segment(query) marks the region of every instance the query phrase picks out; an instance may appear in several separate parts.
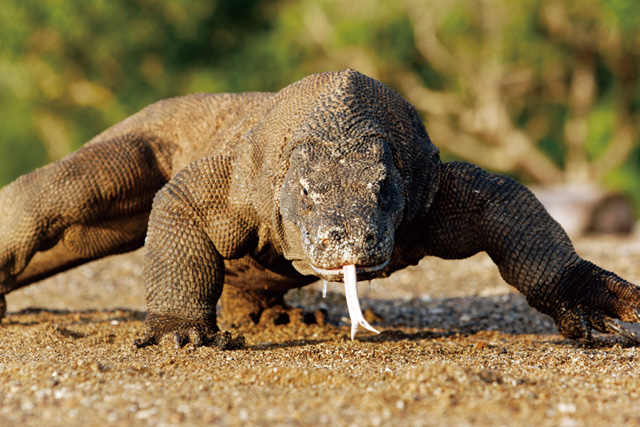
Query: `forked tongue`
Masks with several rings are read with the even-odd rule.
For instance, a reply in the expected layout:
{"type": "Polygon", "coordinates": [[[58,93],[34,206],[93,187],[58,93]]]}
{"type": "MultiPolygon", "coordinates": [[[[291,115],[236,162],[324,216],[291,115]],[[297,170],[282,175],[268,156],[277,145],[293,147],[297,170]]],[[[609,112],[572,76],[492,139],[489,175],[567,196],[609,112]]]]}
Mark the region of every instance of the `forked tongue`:
{"type": "Polygon", "coordinates": [[[343,266],[343,272],[346,298],[351,322],[351,339],[354,340],[359,325],[371,331],[379,334],[380,332],[374,328],[365,320],[360,307],[357,287],[356,266],[352,264],[343,266]]]}

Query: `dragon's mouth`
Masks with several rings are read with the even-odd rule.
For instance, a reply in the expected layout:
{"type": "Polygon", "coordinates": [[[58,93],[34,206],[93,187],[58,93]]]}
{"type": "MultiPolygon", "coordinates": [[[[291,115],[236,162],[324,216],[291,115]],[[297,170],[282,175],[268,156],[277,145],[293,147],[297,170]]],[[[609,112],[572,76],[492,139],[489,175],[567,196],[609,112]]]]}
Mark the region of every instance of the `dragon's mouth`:
{"type": "MultiPolygon", "coordinates": [[[[344,267],[336,269],[325,269],[311,265],[313,270],[321,279],[329,281],[344,281],[344,267]]],[[[379,264],[368,266],[355,266],[355,274],[360,275],[373,276],[385,269],[389,265],[390,259],[387,260],[379,264]]]]}
{"type": "Polygon", "coordinates": [[[380,264],[372,266],[363,266],[359,267],[353,264],[344,265],[341,269],[323,269],[312,266],[314,272],[323,278],[323,296],[326,296],[326,290],[327,280],[338,281],[335,279],[342,279],[344,282],[346,299],[351,321],[351,339],[354,340],[358,327],[361,326],[375,333],[380,333],[365,320],[360,307],[357,288],[357,274],[364,274],[369,275],[382,271],[389,263],[389,259],[380,264]]]}

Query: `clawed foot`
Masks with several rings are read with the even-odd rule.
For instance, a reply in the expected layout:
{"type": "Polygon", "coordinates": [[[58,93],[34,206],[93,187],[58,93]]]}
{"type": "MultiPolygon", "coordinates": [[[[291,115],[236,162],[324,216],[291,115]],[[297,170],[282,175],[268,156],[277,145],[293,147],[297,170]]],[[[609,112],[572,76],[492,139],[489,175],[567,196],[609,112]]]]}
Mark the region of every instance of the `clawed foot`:
{"type": "Polygon", "coordinates": [[[640,323],[640,287],[624,280],[612,273],[602,269],[591,263],[583,262],[572,274],[570,278],[570,291],[564,295],[564,300],[559,308],[553,315],[560,333],[566,337],[575,339],[580,338],[591,339],[591,328],[603,333],[613,333],[624,337],[634,343],[640,344],[640,337],[634,333],[626,329],[613,319],[619,319],[625,322],[640,323]]]}
{"type": "Polygon", "coordinates": [[[219,330],[216,325],[211,326],[203,324],[176,319],[164,316],[148,316],[146,321],[147,325],[147,332],[144,338],[135,340],[134,343],[135,347],[140,348],[158,344],[164,340],[168,340],[172,341],[175,348],[179,349],[190,343],[197,347],[202,346],[211,346],[216,347],[222,350],[231,350],[244,348],[245,342],[244,336],[241,335],[219,330]]]}
{"type": "MultiPolygon", "coordinates": [[[[240,334],[235,334],[225,331],[219,331],[212,335],[203,335],[193,328],[189,328],[184,334],[177,331],[170,335],[172,341],[176,349],[180,349],[190,342],[196,347],[203,346],[209,346],[216,347],[222,350],[232,350],[244,348],[245,344],[244,336],[240,334]]],[[[134,341],[135,347],[140,348],[159,344],[159,340],[156,336],[145,335],[145,337],[134,341]]]]}

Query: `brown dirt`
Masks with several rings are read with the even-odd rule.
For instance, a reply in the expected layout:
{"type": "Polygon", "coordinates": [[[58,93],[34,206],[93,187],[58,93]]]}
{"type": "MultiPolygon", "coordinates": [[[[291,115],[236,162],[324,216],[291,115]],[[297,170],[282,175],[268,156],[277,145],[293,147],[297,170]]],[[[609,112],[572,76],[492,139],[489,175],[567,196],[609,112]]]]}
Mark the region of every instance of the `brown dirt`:
{"type": "MultiPolygon", "coordinates": [[[[289,302],[310,309],[327,308],[330,325],[255,327],[241,330],[249,344],[245,350],[226,351],[188,346],[178,351],[167,344],[135,351],[131,343],[144,332],[145,303],[140,277],[140,252],[97,262],[8,295],[9,312],[0,329],[0,425],[271,425],[543,425],[563,426],[640,424],[640,350],[618,338],[601,336],[590,347],[561,338],[549,318],[529,308],[521,295],[504,283],[485,254],[461,262],[429,259],[386,280],[372,282],[371,289],[361,288],[361,303],[382,333],[378,337],[362,331],[355,342],[348,341],[349,323],[343,293],[335,284],[324,301],[317,284],[288,296],[289,302]]],[[[640,238],[623,240],[595,239],[578,241],[578,251],[584,256],[640,284],[640,238]]]]}

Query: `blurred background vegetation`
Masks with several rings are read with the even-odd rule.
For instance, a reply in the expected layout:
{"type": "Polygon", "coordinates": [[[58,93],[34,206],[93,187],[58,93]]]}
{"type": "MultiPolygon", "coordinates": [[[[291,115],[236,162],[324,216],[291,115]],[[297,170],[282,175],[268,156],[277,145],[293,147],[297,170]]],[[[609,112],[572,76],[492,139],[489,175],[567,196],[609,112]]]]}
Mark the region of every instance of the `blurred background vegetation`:
{"type": "Polygon", "coordinates": [[[0,186],[19,175],[67,154],[107,127],[159,99],[195,92],[277,90],[308,74],[351,67],[391,85],[417,107],[444,159],[464,159],[531,184],[589,183],[624,192],[640,207],[640,31],[640,3],[636,0],[288,0],[46,0],[4,0],[0,13],[0,186]]]}

